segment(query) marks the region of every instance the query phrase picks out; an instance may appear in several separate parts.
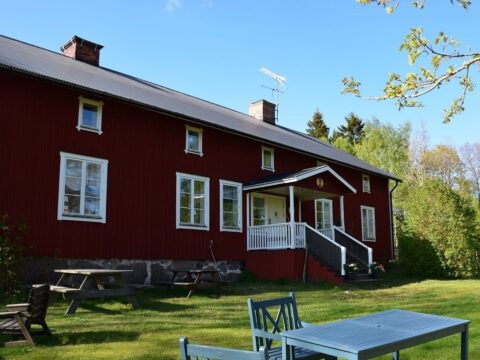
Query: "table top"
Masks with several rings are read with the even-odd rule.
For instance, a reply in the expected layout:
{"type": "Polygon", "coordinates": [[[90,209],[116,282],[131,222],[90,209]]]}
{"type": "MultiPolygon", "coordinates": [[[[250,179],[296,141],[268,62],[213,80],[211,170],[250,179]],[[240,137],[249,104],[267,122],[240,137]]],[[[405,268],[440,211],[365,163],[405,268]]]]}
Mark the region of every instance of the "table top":
{"type": "Polygon", "coordinates": [[[279,333],[282,337],[355,354],[361,353],[383,348],[388,345],[397,344],[398,346],[407,345],[402,348],[408,347],[461,331],[471,321],[403,310],[394,309],[365,316],[338,321],[322,325],[308,327],[279,333]],[[434,334],[442,335],[435,338],[434,334]]]}
{"type": "Polygon", "coordinates": [[[81,275],[114,275],[126,273],[133,272],[133,270],[123,269],[119,270],[105,269],[57,269],[53,272],[60,273],[68,274],[81,275]]]}
{"type": "Polygon", "coordinates": [[[171,270],[167,270],[169,271],[177,273],[181,272],[190,273],[217,273],[222,272],[218,269],[173,269],[171,270]]]}

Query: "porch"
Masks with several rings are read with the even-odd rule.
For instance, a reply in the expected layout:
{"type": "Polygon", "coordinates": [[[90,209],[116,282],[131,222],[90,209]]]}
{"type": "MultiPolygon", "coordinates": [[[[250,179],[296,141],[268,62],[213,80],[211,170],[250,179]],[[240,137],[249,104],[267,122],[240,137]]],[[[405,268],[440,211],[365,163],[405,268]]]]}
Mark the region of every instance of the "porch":
{"type": "Polygon", "coordinates": [[[337,274],[345,276],[345,263],[353,261],[357,262],[369,270],[373,259],[372,249],[345,232],[343,204],[344,195],[357,192],[354,188],[329,167],[327,165],[303,170],[294,174],[280,175],[244,185],[244,190],[247,194],[247,248],[248,252],[259,251],[304,249],[306,257],[311,256],[337,274]],[[315,201],[315,224],[302,220],[302,202],[315,201]],[[340,205],[340,226],[335,226],[333,222],[332,198],[337,198],[340,205]],[[288,217],[286,209],[286,202],[288,198],[288,217]]]}

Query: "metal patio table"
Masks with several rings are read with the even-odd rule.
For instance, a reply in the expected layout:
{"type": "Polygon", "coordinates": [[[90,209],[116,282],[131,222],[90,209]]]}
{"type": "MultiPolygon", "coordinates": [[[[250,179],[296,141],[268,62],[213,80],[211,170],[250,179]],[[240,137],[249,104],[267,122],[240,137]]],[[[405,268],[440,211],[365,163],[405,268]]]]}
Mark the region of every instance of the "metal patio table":
{"type": "Polygon", "coordinates": [[[307,327],[295,330],[281,332],[282,340],[282,360],[291,360],[293,347],[301,347],[329,355],[328,359],[344,358],[354,360],[363,360],[391,353],[395,360],[400,360],[400,350],[458,333],[461,333],[461,342],[460,359],[468,360],[468,328],[470,321],[466,320],[409,311],[394,309],[365,316],[343,320],[322,325],[307,327]]]}

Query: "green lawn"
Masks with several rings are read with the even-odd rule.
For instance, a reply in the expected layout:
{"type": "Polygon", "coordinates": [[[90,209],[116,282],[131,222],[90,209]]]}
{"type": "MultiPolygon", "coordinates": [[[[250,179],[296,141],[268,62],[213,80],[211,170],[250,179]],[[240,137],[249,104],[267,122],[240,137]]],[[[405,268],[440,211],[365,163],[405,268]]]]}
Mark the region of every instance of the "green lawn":
{"type": "MultiPolygon", "coordinates": [[[[261,299],[283,296],[292,290],[296,292],[299,311],[302,320],[315,323],[321,323],[393,308],[399,308],[467,319],[471,320],[469,349],[470,359],[480,359],[480,343],[476,341],[480,334],[480,280],[465,280],[447,281],[429,280],[408,282],[397,279],[392,279],[376,285],[353,286],[345,285],[338,287],[322,284],[310,285],[271,283],[235,284],[226,288],[225,295],[218,299],[209,297],[208,292],[197,293],[188,301],[183,291],[175,291],[167,295],[162,289],[148,290],[137,297],[143,309],[132,310],[122,301],[92,301],[80,306],[75,316],[63,316],[67,303],[61,300],[49,308],[47,321],[54,333],[52,338],[36,337],[37,347],[0,348],[0,358],[11,359],[178,359],[178,337],[187,335],[191,341],[214,345],[250,349],[251,345],[246,299],[250,297],[261,299]]],[[[460,339],[458,335],[403,351],[401,359],[459,359],[460,339]]],[[[390,355],[381,359],[391,359],[390,355]]]]}

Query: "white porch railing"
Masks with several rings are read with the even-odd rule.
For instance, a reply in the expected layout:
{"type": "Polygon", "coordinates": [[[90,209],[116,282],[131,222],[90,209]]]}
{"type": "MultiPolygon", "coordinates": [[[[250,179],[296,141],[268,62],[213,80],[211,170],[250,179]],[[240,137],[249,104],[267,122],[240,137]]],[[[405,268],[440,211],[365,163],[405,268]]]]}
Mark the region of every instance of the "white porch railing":
{"type": "Polygon", "coordinates": [[[247,229],[247,250],[265,250],[276,249],[299,248],[305,248],[305,223],[294,223],[294,232],[295,240],[292,244],[291,233],[291,223],[281,223],[277,224],[256,226],[252,226],[247,229]]]}
{"type": "Polygon", "coordinates": [[[331,228],[327,228],[323,229],[316,229],[318,232],[327,237],[330,239],[333,239],[333,229],[331,228]]]}

